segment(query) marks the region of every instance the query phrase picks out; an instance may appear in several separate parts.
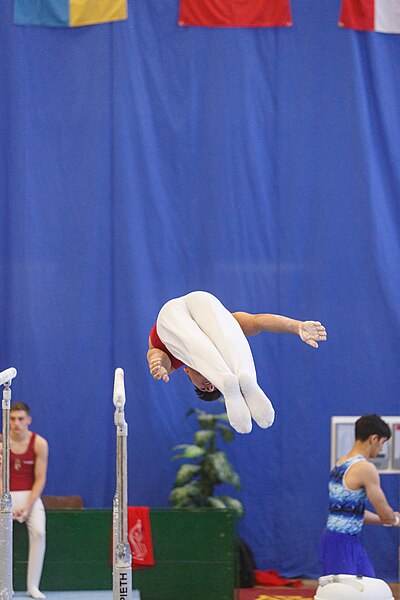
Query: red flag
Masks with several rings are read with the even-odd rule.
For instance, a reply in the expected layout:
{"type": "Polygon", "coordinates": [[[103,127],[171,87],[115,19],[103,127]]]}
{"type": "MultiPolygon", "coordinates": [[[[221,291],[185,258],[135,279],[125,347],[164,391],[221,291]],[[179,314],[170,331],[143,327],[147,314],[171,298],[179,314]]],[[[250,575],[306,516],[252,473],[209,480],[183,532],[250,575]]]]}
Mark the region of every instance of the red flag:
{"type": "MultiPolygon", "coordinates": [[[[127,508],[128,515],[128,540],[131,551],[132,559],[132,569],[136,570],[147,567],[154,566],[155,564],[153,549],[149,507],[139,507],[135,506],[127,508]]],[[[113,527],[111,533],[110,562],[113,565],[113,527]]]]}
{"type": "Polygon", "coordinates": [[[342,0],[341,15],[340,13],[339,25],[346,28],[368,31],[375,31],[383,33],[400,33],[400,4],[399,0],[342,0]]]}
{"type": "Polygon", "coordinates": [[[292,22],[290,0],[180,0],[180,6],[178,24],[184,26],[227,27],[270,27],[291,26],[292,22]]]}
{"type": "Polygon", "coordinates": [[[155,562],[154,560],[151,529],[149,513],[148,507],[128,507],[128,539],[132,554],[132,569],[136,570],[145,567],[154,566],[155,562]]]}

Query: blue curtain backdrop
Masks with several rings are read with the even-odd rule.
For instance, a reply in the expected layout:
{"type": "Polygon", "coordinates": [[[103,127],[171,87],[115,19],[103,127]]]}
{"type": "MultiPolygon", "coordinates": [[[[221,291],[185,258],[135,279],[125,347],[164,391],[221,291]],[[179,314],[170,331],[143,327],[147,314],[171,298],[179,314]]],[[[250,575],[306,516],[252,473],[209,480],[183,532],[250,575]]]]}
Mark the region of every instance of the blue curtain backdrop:
{"type": "MultiPolygon", "coordinates": [[[[400,36],[351,32],[337,28],[340,0],[292,0],[293,29],[228,29],[178,28],[176,0],[130,0],[128,22],[69,30],[14,27],[11,0],[0,2],[0,166],[1,369],[13,365],[18,369],[12,398],[31,404],[34,428],[50,441],[47,494],[82,494],[87,507],[111,506],[114,487],[113,369],[117,366],[125,368],[129,427],[130,503],[165,507],[178,465],[170,459],[173,445],[190,441],[197,424],[184,416],[190,407],[203,407],[180,371],[166,384],[150,379],[145,356],[148,334],[161,305],[168,299],[201,288],[216,294],[229,309],[287,314],[301,319],[320,319],[329,329],[329,341],[316,351],[292,337],[267,334],[251,339],[260,382],[277,407],[274,428],[237,437],[228,454],[243,481],[239,497],[247,510],[239,531],[254,550],[259,569],[275,568],[287,576],[320,575],[316,549],[326,516],[330,444],[330,417],[336,414],[399,414],[400,380],[399,164],[400,36]]],[[[395,580],[398,537],[396,530],[369,527],[365,540],[380,577],[395,580]]],[[[391,504],[399,506],[398,476],[384,476],[383,485],[391,504]]]]}

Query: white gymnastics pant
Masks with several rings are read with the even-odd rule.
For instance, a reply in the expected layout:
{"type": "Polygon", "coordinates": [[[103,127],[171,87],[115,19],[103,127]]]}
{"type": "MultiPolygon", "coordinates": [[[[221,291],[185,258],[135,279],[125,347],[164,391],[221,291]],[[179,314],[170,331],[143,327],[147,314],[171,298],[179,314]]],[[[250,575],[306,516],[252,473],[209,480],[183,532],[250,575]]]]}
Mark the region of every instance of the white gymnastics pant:
{"type": "Polygon", "coordinates": [[[249,433],[252,427],[251,416],[263,429],[272,425],[274,418],[274,410],[270,401],[258,385],[255,367],[250,347],[241,327],[233,316],[221,303],[218,299],[208,292],[196,291],[185,296],[170,300],[162,307],[157,320],[157,332],[161,340],[172,354],[187,365],[200,373],[222,392],[229,420],[233,428],[241,433],[249,433]]]}
{"type": "MultiPolygon", "coordinates": [[[[35,502],[29,516],[25,522],[27,526],[29,538],[29,548],[27,578],[27,588],[28,592],[34,592],[39,589],[40,580],[41,576],[45,552],[46,535],[45,528],[45,509],[42,501],[39,497],[35,502]]],[[[31,492],[29,491],[15,491],[11,492],[12,502],[12,509],[14,510],[24,506],[31,492]]]]}

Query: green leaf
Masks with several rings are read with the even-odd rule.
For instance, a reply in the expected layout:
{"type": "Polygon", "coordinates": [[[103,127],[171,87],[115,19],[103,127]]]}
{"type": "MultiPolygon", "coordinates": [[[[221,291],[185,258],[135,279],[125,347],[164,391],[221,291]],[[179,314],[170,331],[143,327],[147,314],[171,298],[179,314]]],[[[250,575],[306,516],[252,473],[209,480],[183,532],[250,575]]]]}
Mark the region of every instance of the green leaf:
{"type": "Polygon", "coordinates": [[[222,421],[229,423],[228,415],[225,411],[224,413],[222,413],[214,415],[214,416],[217,420],[222,421]]]}
{"type": "Polygon", "coordinates": [[[185,417],[187,417],[193,414],[197,414],[198,410],[199,409],[190,408],[192,409],[190,409],[185,413],[185,417]]]}
{"type": "Polygon", "coordinates": [[[183,444],[184,445],[174,446],[174,450],[181,448],[185,449],[183,452],[174,456],[173,459],[174,460],[182,458],[194,459],[204,455],[205,453],[205,449],[195,445],[183,444]]]}
{"type": "Polygon", "coordinates": [[[216,435],[216,432],[214,431],[200,430],[195,433],[194,438],[195,442],[198,446],[203,447],[215,439],[216,435]]]}
{"type": "Polygon", "coordinates": [[[207,481],[208,484],[212,486],[220,484],[222,480],[220,479],[216,470],[214,462],[211,457],[214,455],[207,455],[202,461],[202,467],[203,471],[202,475],[202,479],[207,481]]]}
{"type": "Polygon", "coordinates": [[[175,484],[177,486],[182,486],[189,482],[193,478],[198,474],[201,469],[200,465],[190,464],[183,464],[179,469],[176,477],[175,484]]]}
{"type": "Polygon", "coordinates": [[[198,486],[195,482],[191,484],[188,484],[184,486],[175,488],[171,491],[169,499],[172,504],[175,505],[181,504],[195,497],[200,495],[200,491],[198,486]]]}
{"type": "Polygon", "coordinates": [[[229,508],[235,512],[239,518],[242,518],[244,514],[244,511],[242,503],[238,500],[228,496],[223,496],[219,498],[225,503],[226,508],[229,508]]]}
{"type": "Polygon", "coordinates": [[[172,504],[174,508],[190,508],[198,506],[199,503],[197,502],[193,499],[189,497],[180,501],[172,502],[171,498],[170,500],[170,504],[172,504]]]}
{"type": "Polygon", "coordinates": [[[218,497],[209,497],[207,500],[207,505],[213,508],[220,509],[225,509],[226,507],[225,503],[218,497]]]}
{"type": "Polygon", "coordinates": [[[217,427],[218,430],[221,434],[225,442],[229,443],[233,441],[235,436],[234,432],[231,428],[227,426],[222,424],[218,424],[217,427]]]}
{"type": "Polygon", "coordinates": [[[221,482],[225,482],[232,485],[237,488],[241,487],[240,486],[240,480],[239,476],[233,469],[225,453],[220,451],[214,453],[207,456],[205,460],[209,463],[210,473],[214,472],[216,478],[218,478],[221,482]]]}
{"type": "Polygon", "coordinates": [[[178,445],[177,445],[173,447],[173,451],[174,451],[178,449],[186,448],[190,445],[188,444],[180,444],[178,445]]]}
{"type": "Polygon", "coordinates": [[[215,416],[207,413],[203,412],[203,414],[198,414],[198,422],[201,428],[204,429],[215,429],[216,420],[217,420],[215,416]]]}

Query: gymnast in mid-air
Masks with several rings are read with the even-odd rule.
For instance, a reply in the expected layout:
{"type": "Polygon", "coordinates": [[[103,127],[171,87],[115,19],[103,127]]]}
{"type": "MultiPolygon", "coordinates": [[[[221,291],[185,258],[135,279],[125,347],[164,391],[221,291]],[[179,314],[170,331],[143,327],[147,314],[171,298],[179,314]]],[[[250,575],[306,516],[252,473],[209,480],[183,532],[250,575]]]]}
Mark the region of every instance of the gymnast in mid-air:
{"type": "Polygon", "coordinates": [[[223,395],[230,424],[238,433],[249,433],[252,428],[252,418],[262,428],[269,428],[274,420],[275,412],[270,400],[259,386],[251,350],[246,337],[256,335],[263,331],[296,334],[306,343],[318,349],[318,342],[327,340],[326,328],[318,321],[300,321],[279,315],[267,314],[251,314],[244,312],[230,313],[214,295],[203,291],[196,291],[169,301],[161,308],[156,322],[150,332],[147,358],[151,375],[156,380],[168,381],[171,373],[183,366],[184,370],[195,387],[196,394],[203,400],[214,400],[223,395]]]}

